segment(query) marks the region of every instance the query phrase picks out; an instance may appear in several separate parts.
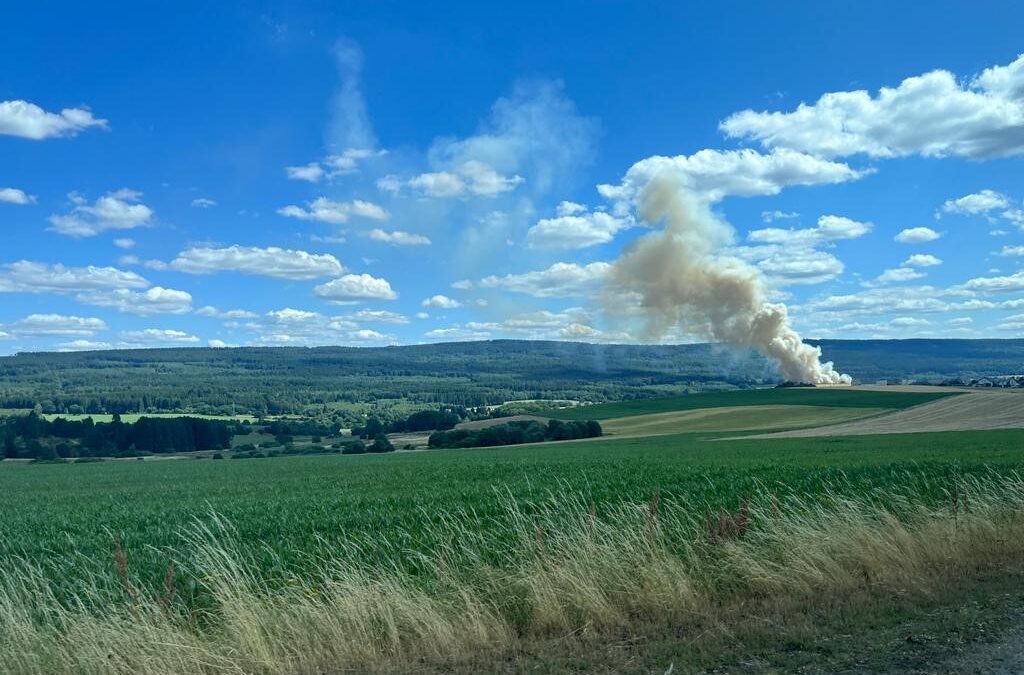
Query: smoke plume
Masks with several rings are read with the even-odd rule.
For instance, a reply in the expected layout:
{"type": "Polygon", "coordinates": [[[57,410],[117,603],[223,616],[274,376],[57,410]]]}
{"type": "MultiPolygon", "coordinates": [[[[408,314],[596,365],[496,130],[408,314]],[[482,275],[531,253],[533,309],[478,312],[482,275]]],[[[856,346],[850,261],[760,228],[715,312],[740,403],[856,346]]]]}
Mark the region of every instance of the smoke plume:
{"type": "Polygon", "coordinates": [[[690,334],[740,347],[751,347],[776,362],[784,380],[820,384],[850,383],[851,378],[834,370],[832,362],[822,363],[820,349],[803,343],[797,332],[790,326],[786,305],[767,302],[761,272],[744,261],[716,252],[733,241],[733,231],[730,225],[714,215],[706,203],[692,197],[680,181],[670,174],[661,174],[652,179],[639,197],[638,214],[652,226],[664,221],[664,229],[642,237],[615,262],[610,281],[616,293],[639,296],[648,338],[659,338],[678,325],[690,334]]]}

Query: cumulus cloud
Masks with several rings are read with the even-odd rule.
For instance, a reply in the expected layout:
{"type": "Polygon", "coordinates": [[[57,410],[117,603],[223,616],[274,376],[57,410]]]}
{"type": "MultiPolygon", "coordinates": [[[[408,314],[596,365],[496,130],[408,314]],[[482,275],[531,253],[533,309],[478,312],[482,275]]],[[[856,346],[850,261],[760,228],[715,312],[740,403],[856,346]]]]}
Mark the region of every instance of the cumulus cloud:
{"type": "Polygon", "coordinates": [[[920,243],[932,241],[940,238],[941,234],[930,228],[926,227],[915,227],[902,230],[893,239],[900,243],[920,243]]]}
{"type": "Polygon", "coordinates": [[[914,254],[907,258],[902,264],[903,267],[927,267],[940,265],[944,262],[934,255],[928,254],[914,254]]]}
{"type": "Polygon", "coordinates": [[[147,316],[157,314],[182,314],[192,311],[192,295],[185,291],[154,286],[142,292],[122,288],[105,291],[91,291],[80,293],[75,297],[80,302],[98,306],[115,308],[118,312],[147,316]]]}
{"type": "Polygon", "coordinates": [[[221,310],[211,305],[207,305],[195,310],[196,315],[224,320],[236,320],[254,318],[258,316],[256,313],[246,310],[239,309],[225,310],[221,310]]]}
{"type": "Polygon", "coordinates": [[[359,171],[359,165],[364,161],[371,158],[383,156],[388,153],[384,150],[374,150],[363,148],[349,148],[338,154],[329,155],[321,160],[310,162],[304,165],[286,167],[286,174],[289,179],[316,183],[325,178],[331,179],[340,176],[349,175],[359,171]]]}
{"type": "Polygon", "coordinates": [[[191,206],[198,208],[209,208],[217,205],[217,202],[215,200],[207,198],[196,198],[191,201],[191,206]]]}
{"type": "Polygon", "coordinates": [[[268,312],[257,320],[245,324],[245,329],[257,335],[251,343],[266,345],[316,345],[382,343],[394,342],[394,336],[361,327],[352,319],[352,315],[342,316],[326,316],[318,312],[293,308],[289,307],[268,312]]]}
{"type": "Polygon", "coordinates": [[[778,220],[782,220],[799,218],[800,214],[796,212],[786,212],[779,210],[774,210],[772,211],[762,211],[761,216],[762,221],[766,223],[770,223],[778,220]]]}
{"type": "Polygon", "coordinates": [[[1004,276],[982,277],[973,278],[964,283],[963,287],[971,291],[995,293],[1016,291],[1020,291],[1024,290],[1024,269],[1013,274],[1004,276]]]}
{"type": "Polygon", "coordinates": [[[21,336],[50,336],[73,337],[89,337],[107,328],[106,322],[98,318],[71,316],[56,314],[32,314],[19,320],[0,326],[5,331],[12,335],[21,336]]]}
{"type": "Polygon", "coordinates": [[[0,202],[22,205],[35,203],[36,199],[35,196],[30,195],[20,189],[8,187],[0,188],[0,202]]]}
{"type": "Polygon", "coordinates": [[[409,319],[405,316],[399,313],[385,310],[376,310],[364,309],[343,316],[342,318],[354,321],[372,323],[396,324],[399,325],[409,323],[409,319]]]}
{"type": "Polygon", "coordinates": [[[804,245],[783,245],[736,247],[725,249],[723,253],[737,257],[758,267],[772,286],[781,286],[793,284],[813,284],[820,283],[839,276],[845,269],[844,264],[833,254],[804,245]]]}
{"type": "Polygon", "coordinates": [[[131,229],[151,224],[153,213],[152,209],[140,201],[143,193],[124,188],[99,197],[91,206],[86,200],[76,193],[72,193],[68,196],[75,205],[67,215],[50,215],[51,230],[61,234],[77,238],[93,236],[107,230],[116,230],[131,229]]]}
{"type": "Polygon", "coordinates": [[[940,212],[935,213],[938,218],[942,213],[951,214],[972,215],[985,214],[998,209],[1006,209],[1009,205],[1009,200],[1003,195],[988,189],[984,189],[977,193],[970,194],[956,199],[947,200],[943,205],[940,212]]]}
{"type": "Polygon", "coordinates": [[[612,266],[606,262],[595,262],[584,265],[575,263],[557,262],[546,269],[517,274],[509,274],[502,276],[491,275],[480,280],[479,285],[486,288],[496,288],[530,295],[536,297],[567,297],[591,295],[605,282],[612,266]]]}
{"type": "Polygon", "coordinates": [[[313,289],[316,295],[331,302],[340,303],[349,303],[364,300],[378,299],[385,300],[395,300],[398,296],[386,279],[375,277],[365,274],[347,274],[331,281],[317,286],[313,289]]]}
{"type": "Polygon", "coordinates": [[[584,206],[571,202],[562,202],[558,207],[556,217],[542,219],[530,228],[527,234],[527,240],[530,248],[549,249],[578,249],[609,242],[614,238],[617,233],[634,225],[633,219],[627,216],[617,217],[603,211],[588,212],[584,206]]]}
{"type": "Polygon", "coordinates": [[[454,309],[462,306],[460,302],[447,296],[440,294],[435,295],[425,299],[421,302],[421,306],[427,308],[454,309]]]}
{"type": "MultiPolygon", "coordinates": [[[[520,175],[509,176],[501,175],[491,166],[478,160],[468,160],[460,164],[450,171],[429,172],[420,174],[407,181],[407,185],[425,196],[439,198],[474,196],[493,197],[512,190],[524,180],[520,175]]],[[[385,189],[389,188],[391,183],[385,182],[385,189]]]]}
{"type": "Polygon", "coordinates": [[[392,231],[390,232],[377,228],[368,231],[367,236],[371,239],[397,246],[420,245],[430,245],[431,241],[428,237],[418,234],[401,231],[392,231]]]}
{"type": "Polygon", "coordinates": [[[197,336],[189,334],[183,331],[172,329],[162,329],[150,328],[145,330],[122,331],[120,336],[125,345],[134,345],[143,346],[158,345],[191,344],[197,343],[201,340],[197,336]]]}
{"type": "Polygon", "coordinates": [[[73,137],[82,131],[92,127],[107,128],[107,120],[94,117],[91,111],[85,108],[65,108],[59,113],[48,112],[39,106],[23,100],[0,101],[0,135],[8,135],[35,140],[57,137],[73,137]]]}
{"type": "Polygon", "coordinates": [[[117,247],[123,249],[129,249],[135,246],[136,241],[130,238],[117,238],[113,240],[113,244],[117,247]]]}
{"type": "Polygon", "coordinates": [[[729,137],[756,140],[765,148],[793,150],[827,158],[864,154],[881,158],[919,155],[932,157],[955,156],[978,158],[1015,155],[1024,152],[1024,55],[1007,65],[992,67],[963,83],[948,71],[938,70],[905,79],[897,87],[883,87],[875,96],[864,90],[827,93],[810,105],[802,103],[792,112],[757,112],[747,109],[723,120],[720,127],[729,137]]]}
{"type": "Polygon", "coordinates": [[[341,202],[329,199],[325,197],[320,197],[307,204],[307,209],[293,204],[278,209],[277,213],[284,216],[305,220],[319,221],[331,224],[343,224],[347,222],[353,217],[358,217],[376,220],[386,220],[389,216],[388,212],[382,207],[371,202],[360,200],[341,202]]]}
{"type": "Polygon", "coordinates": [[[226,248],[197,247],[184,250],[169,264],[172,269],[192,274],[210,274],[223,271],[233,271],[251,275],[257,275],[294,280],[306,280],[343,273],[345,267],[331,254],[315,254],[300,250],[283,249],[276,247],[259,248],[234,245],[226,248]]]}
{"type": "Polygon", "coordinates": [[[1016,257],[1024,256],[1024,245],[1019,245],[1015,246],[1004,246],[996,255],[1007,257],[1012,256],[1018,256],[1016,257]]]}
{"type": "Polygon", "coordinates": [[[107,342],[93,341],[85,339],[77,339],[67,342],[59,343],[57,346],[58,351],[63,352],[92,351],[113,349],[113,345],[107,342]]]}
{"type": "Polygon", "coordinates": [[[691,155],[663,156],[652,156],[635,163],[626,173],[619,185],[602,184],[598,186],[599,193],[607,199],[622,203],[632,202],[653,177],[665,173],[674,174],[690,192],[709,201],[716,201],[728,196],[748,196],[775,195],[787,186],[833,184],[856,180],[868,172],[856,170],[845,164],[830,161],[792,150],[782,149],[763,154],[751,149],[729,150],[703,149],[691,155]]]}
{"type": "Polygon", "coordinates": [[[211,348],[215,348],[219,349],[228,347],[228,345],[225,341],[218,339],[214,338],[207,341],[207,346],[211,348]]]}
{"type": "Polygon", "coordinates": [[[23,260],[0,266],[0,292],[51,293],[73,293],[85,291],[130,288],[145,288],[151,286],[148,281],[136,273],[111,267],[69,267],[59,264],[51,264],[23,260]]]}
{"type": "Polygon", "coordinates": [[[486,340],[490,338],[490,333],[486,331],[457,326],[455,327],[433,329],[425,333],[424,337],[434,340],[453,341],[469,341],[486,340]]]}
{"type": "Polygon", "coordinates": [[[822,215],[817,222],[817,226],[813,228],[797,229],[766,228],[751,231],[748,235],[749,241],[757,243],[780,244],[790,246],[813,247],[824,243],[838,240],[859,238],[872,230],[872,224],[834,215],[822,215]]]}
{"type": "Polygon", "coordinates": [[[924,273],[909,267],[898,267],[884,270],[881,274],[872,281],[864,282],[865,285],[871,286],[884,285],[894,283],[901,283],[918,279],[924,276],[924,273]]]}

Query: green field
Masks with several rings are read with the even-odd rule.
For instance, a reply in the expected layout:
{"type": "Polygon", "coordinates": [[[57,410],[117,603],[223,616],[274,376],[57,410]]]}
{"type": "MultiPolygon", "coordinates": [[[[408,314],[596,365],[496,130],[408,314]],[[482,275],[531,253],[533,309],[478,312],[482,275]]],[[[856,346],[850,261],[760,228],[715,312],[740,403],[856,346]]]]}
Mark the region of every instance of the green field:
{"type": "Polygon", "coordinates": [[[954,391],[946,392],[897,392],[818,388],[771,388],[695,394],[682,396],[633,400],[561,409],[543,413],[547,416],[565,420],[603,420],[631,416],[674,411],[721,407],[765,405],[791,405],[868,408],[903,409],[959,393],[954,391]]]}
{"type": "MultiPolygon", "coordinates": [[[[622,501],[644,503],[657,487],[668,500],[679,500],[700,513],[706,506],[733,505],[742,494],[761,485],[777,493],[819,493],[828,485],[861,494],[888,487],[914,491],[929,499],[940,499],[958,475],[1006,473],[1024,468],[1024,430],[826,438],[714,441],[714,434],[693,434],[523,446],[486,450],[415,452],[381,456],[317,456],[215,461],[182,459],[51,465],[0,463],[0,488],[5,512],[0,561],[16,555],[45,564],[56,581],[73,587],[79,574],[110,575],[113,534],[121,535],[133,569],[144,583],[159,584],[169,557],[186,557],[178,532],[215,511],[233,524],[243,545],[259,552],[267,547],[281,556],[262,571],[274,577],[299,573],[319,555],[354,539],[365,543],[364,554],[383,560],[410,559],[409,551],[435,551],[449,534],[445,523],[472,508],[474,527],[487,531],[502,511],[501,494],[510,494],[525,505],[561,491],[584,495],[599,510],[622,501]]],[[[493,541],[495,551],[505,543],[493,541]]]]}
{"type": "Polygon", "coordinates": [[[837,407],[802,405],[776,405],[754,406],[745,406],[699,409],[635,415],[607,420],[602,423],[605,434],[611,436],[654,436],[698,432],[713,432],[734,430],[755,431],[780,430],[824,426],[880,414],[889,411],[884,408],[837,407]]]}

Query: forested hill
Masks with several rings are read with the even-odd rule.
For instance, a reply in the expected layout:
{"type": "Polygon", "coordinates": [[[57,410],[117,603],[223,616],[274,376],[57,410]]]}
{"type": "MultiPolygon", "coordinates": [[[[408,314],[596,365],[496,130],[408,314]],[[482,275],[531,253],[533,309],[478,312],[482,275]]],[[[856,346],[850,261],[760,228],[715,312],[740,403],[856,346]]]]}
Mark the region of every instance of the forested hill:
{"type": "MultiPolygon", "coordinates": [[[[487,341],[377,348],[273,348],[128,350],[76,353],[27,353],[0,358],[0,408],[40,408],[45,412],[169,412],[274,414],[321,412],[367,403],[398,400],[411,405],[448,404],[470,406],[533,398],[602,401],[680,393],[695,389],[777,382],[775,370],[762,357],[711,345],[649,346],[527,341],[487,341]]],[[[826,358],[862,381],[890,378],[934,379],[1024,372],[1024,340],[910,340],[906,341],[820,341],[826,358]]]]}

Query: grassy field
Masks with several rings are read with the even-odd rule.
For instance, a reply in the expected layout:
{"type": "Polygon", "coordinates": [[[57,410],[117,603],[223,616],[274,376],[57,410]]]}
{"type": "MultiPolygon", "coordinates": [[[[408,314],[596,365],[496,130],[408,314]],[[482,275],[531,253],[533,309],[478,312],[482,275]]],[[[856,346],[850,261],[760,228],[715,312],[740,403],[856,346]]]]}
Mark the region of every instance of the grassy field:
{"type": "Polygon", "coordinates": [[[684,396],[634,400],[561,409],[545,412],[546,416],[567,420],[603,420],[636,415],[720,407],[775,405],[790,405],[869,408],[903,409],[959,393],[957,392],[900,392],[868,391],[834,388],[781,388],[777,389],[761,389],[695,394],[684,396]]]}

